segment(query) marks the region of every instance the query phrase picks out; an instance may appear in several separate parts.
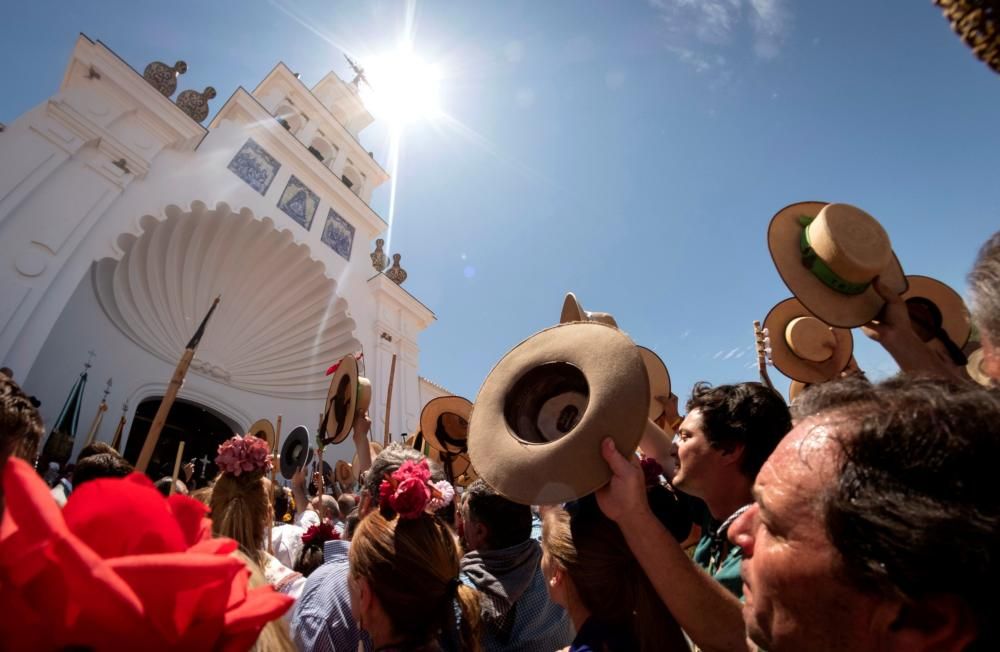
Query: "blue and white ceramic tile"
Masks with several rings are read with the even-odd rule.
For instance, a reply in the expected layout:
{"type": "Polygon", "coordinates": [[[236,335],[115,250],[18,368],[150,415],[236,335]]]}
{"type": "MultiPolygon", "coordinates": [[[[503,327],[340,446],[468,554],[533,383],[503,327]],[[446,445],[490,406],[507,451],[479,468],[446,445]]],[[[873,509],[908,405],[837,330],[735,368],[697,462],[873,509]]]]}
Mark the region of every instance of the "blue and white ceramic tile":
{"type": "Polygon", "coordinates": [[[332,209],[330,209],[321,239],[337,253],[344,258],[349,261],[355,232],[355,227],[348,222],[332,209]]]}
{"type": "Polygon", "coordinates": [[[232,171],[249,185],[262,195],[266,194],[281,165],[278,161],[252,139],[248,139],[228,165],[228,169],[232,171]]]}
{"type": "Polygon", "coordinates": [[[279,208],[308,230],[312,222],[319,203],[319,196],[292,174],[278,202],[279,208]]]}

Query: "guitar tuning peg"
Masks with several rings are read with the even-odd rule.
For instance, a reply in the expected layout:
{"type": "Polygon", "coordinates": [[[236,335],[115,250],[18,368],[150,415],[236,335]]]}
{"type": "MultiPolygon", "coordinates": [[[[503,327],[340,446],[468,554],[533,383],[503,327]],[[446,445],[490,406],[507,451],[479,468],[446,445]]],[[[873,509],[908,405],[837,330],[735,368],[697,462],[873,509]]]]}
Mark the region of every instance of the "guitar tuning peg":
{"type": "Polygon", "coordinates": [[[764,340],[764,346],[770,348],[771,344],[771,341],[769,337],[765,337],[764,340]]]}
{"type": "Polygon", "coordinates": [[[766,327],[765,326],[762,330],[762,332],[766,338],[769,334],[769,329],[766,327]]]}
{"type": "Polygon", "coordinates": [[[769,346],[765,348],[764,351],[767,356],[771,356],[772,352],[772,350],[769,346]]]}

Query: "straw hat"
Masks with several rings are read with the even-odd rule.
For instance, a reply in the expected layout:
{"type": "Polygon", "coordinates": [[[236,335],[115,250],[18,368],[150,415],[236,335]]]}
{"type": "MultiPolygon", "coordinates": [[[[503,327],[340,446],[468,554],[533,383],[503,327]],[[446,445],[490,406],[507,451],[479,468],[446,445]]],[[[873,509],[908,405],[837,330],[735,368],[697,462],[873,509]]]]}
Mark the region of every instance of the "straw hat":
{"type": "Polygon", "coordinates": [[[851,328],[865,324],[875,318],[885,302],[870,285],[876,276],[890,289],[900,294],[907,290],[906,279],[891,246],[887,233],[877,220],[859,208],[845,204],[829,204],[821,202],[801,202],[784,207],[772,218],[768,232],[768,246],[775,265],[785,284],[811,313],[833,327],[851,328]]]}
{"type": "Polygon", "coordinates": [[[907,275],[909,289],[901,297],[907,304],[913,321],[927,330],[932,332],[940,327],[959,350],[969,341],[972,330],[972,321],[968,310],[960,295],[948,285],[934,278],[918,275],[907,275]],[[933,314],[933,307],[930,314],[916,306],[921,299],[929,301],[939,314],[933,314]]]}
{"type": "Polygon", "coordinates": [[[968,355],[968,362],[966,370],[971,378],[976,382],[985,386],[991,386],[993,382],[991,377],[986,372],[984,368],[984,353],[982,348],[979,348],[968,355]]]}
{"type": "Polygon", "coordinates": [[[260,419],[252,424],[248,430],[247,434],[255,436],[268,442],[270,448],[274,450],[276,437],[275,429],[271,422],[267,419],[260,419]]]}
{"type": "Polygon", "coordinates": [[[469,427],[469,456],[477,472],[490,486],[509,499],[524,504],[551,504],[565,502],[591,493],[609,481],[612,474],[600,451],[602,441],[610,435],[623,455],[633,454],[646,429],[657,427],[648,420],[649,384],[639,349],[623,332],[596,322],[576,322],[548,328],[521,342],[501,359],[486,378],[478,394],[469,427]]]}
{"type": "Polygon", "coordinates": [[[584,310],[579,302],[573,293],[569,292],[565,297],[560,318],[560,323],[566,323],[586,321],[592,321],[602,323],[609,326],[618,327],[617,323],[613,316],[608,313],[600,312],[591,312],[584,310]]]}
{"type": "Polygon", "coordinates": [[[352,465],[343,460],[338,460],[335,464],[335,478],[344,487],[351,487],[356,483],[356,479],[354,475],[352,465]]]}
{"type": "Polygon", "coordinates": [[[774,306],[764,320],[764,326],[770,334],[772,359],[776,368],[790,378],[807,383],[820,383],[837,377],[849,362],[853,352],[853,338],[850,330],[830,327],[812,314],[795,298],[789,298],[774,306]]]}
{"type": "Polygon", "coordinates": [[[309,430],[304,426],[298,426],[292,430],[285,439],[281,449],[279,463],[281,474],[287,479],[291,480],[297,469],[311,462],[313,457],[313,451],[310,445],[309,430]]]}
{"type": "Polygon", "coordinates": [[[420,416],[420,430],[426,441],[433,449],[453,454],[464,453],[467,449],[467,442],[469,426],[468,421],[472,411],[472,404],[468,399],[458,396],[445,396],[432,399],[424,406],[420,416]]]}
{"type": "Polygon", "coordinates": [[[346,355],[339,361],[331,379],[326,401],[325,428],[318,436],[325,444],[339,444],[347,438],[353,427],[355,415],[368,409],[372,392],[369,380],[359,376],[357,360],[354,355],[346,355]]]}
{"type": "Polygon", "coordinates": [[[668,369],[660,357],[653,351],[643,346],[638,346],[646,371],[650,387],[649,419],[654,422],[663,414],[671,395],[671,383],[668,369]]]}

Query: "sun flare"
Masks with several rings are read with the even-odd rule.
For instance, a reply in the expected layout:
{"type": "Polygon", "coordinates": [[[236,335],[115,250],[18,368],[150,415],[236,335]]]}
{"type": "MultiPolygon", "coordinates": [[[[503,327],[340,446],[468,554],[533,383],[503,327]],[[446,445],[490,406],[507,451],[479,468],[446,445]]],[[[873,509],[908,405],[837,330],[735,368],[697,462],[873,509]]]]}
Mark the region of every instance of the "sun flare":
{"type": "Polygon", "coordinates": [[[387,54],[373,56],[365,60],[365,76],[369,84],[362,89],[366,101],[373,113],[397,124],[405,124],[434,118],[441,113],[440,94],[441,71],[439,67],[423,60],[411,51],[398,50],[387,54]]]}

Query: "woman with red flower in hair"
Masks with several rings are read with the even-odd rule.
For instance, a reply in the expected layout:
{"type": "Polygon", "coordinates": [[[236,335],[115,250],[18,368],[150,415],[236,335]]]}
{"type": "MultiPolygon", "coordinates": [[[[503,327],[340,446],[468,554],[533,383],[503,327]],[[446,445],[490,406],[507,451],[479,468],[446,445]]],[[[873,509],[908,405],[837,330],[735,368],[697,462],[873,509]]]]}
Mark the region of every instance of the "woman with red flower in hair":
{"type": "Polygon", "coordinates": [[[380,485],[379,511],[371,513],[361,521],[353,537],[349,553],[350,569],[349,585],[352,615],[362,630],[367,631],[376,649],[384,651],[433,652],[440,650],[442,641],[447,641],[450,649],[479,651],[479,594],[458,580],[461,554],[451,529],[429,511],[441,508],[453,499],[455,493],[447,483],[432,484],[426,459],[417,462],[407,461],[380,485]],[[456,601],[461,621],[456,623],[456,601]]]}
{"type": "Polygon", "coordinates": [[[244,437],[234,436],[219,446],[215,461],[221,472],[214,485],[210,502],[213,535],[234,538],[239,544],[240,550],[258,566],[269,583],[282,593],[296,597],[300,594],[305,582],[303,575],[288,568],[265,550],[267,530],[273,516],[270,481],[267,476],[273,465],[268,444],[265,440],[248,435],[244,437]]]}

